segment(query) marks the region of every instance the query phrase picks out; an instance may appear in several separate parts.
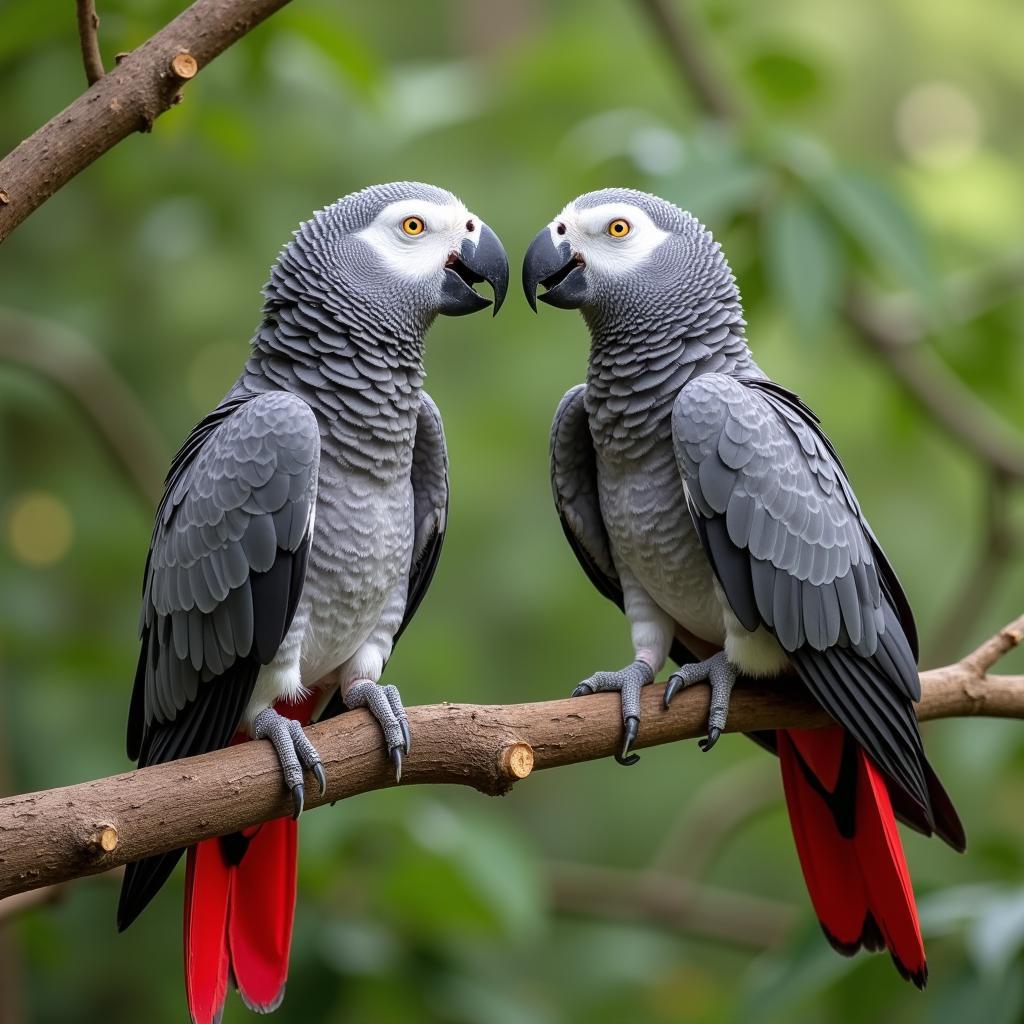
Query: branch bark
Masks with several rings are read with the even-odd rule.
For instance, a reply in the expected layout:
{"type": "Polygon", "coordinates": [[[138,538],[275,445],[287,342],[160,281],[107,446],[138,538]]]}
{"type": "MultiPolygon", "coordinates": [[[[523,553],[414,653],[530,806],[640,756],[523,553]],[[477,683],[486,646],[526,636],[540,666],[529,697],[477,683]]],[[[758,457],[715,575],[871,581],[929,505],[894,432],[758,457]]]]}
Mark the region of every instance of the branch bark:
{"type": "Polygon", "coordinates": [[[45,201],[104,153],[133,132],[150,130],[155,120],[178,100],[183,83],[258,24],[285,5],[289,0],[199,0],[138,48],[126,55],[111,71],[100,78],[83,94],[0,161],[0,242],[45,201]]]}
{"type": "Polygon", "coordinates": [[[84,67],[88,84],[91,85],[98,81],[105,73],[98,41],[99,18],[96,12],[94,0],[77,0],[77,20],[84,67]]]}
{"type": "MultiPolygon", "coordinates": [[[[278,761],[269,742],[244,743],[216,752],[64,788],[6,798],[0,802],[0,897],[90,874],[290,813],[290,799],[281,785],[278,761]]],[[[617,694],[598,694],[584,698],[505,706],[446,704],[409,708],[409,719],[415,742],[403,768],[403,782],[465,785],[498,796],[535,769],[551,768],[611,756],[621,743],[621,714],[617,694]]],[[[1001,655],[1024,640],[1024,615],[958,663],[922,674],[923,697],[917,711],[921,720],[972,715],[1024,718],[1024,676],[989,676],[986,671],[1001,655]]],[[[394,785],[378,726],[365,710],[356,710],[306,730],[322,756],[329,786],[324,794],[308,793],[309,808],[394,785]]],[[[827,714],[796,686],[785,683],[742,687],[734,693],[727,731],[738,732],[792,727],[809,728],[830,724],[827,714]]],[[[661,687],[645,688],[639,748],[703,735],[708,709],[706,686],[682,692],[667,711],[661,708],[661,687]]]]}

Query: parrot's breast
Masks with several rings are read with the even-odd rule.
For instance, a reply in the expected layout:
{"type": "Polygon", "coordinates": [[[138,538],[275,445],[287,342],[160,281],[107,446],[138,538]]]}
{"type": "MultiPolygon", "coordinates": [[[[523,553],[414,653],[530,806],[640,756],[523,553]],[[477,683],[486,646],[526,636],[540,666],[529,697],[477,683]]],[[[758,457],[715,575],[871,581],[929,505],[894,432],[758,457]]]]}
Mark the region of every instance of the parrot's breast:
{"type": "Polygon", "coordinates": [[[350,658],[369,637],[392,591],[409,570],[414,531],[412,487],[407,474],[389,481],[352,471],[334,476],[322,473],[312,543],[306,579],[296,619],[302,630],[300,666],[303,686],[309,686],[350,658]]]}
{"type": "Polygon", "coordinates": [[[725,642],[725,626],[722,607],[715,590],[713,574],[691,520],[670,440],[659,441],[640,459],[607,460],[598,453],[598,477],[601,511],[617,565],[626,565],[653,600],[680,625],[700,638],[720,646],[725,642]]]}

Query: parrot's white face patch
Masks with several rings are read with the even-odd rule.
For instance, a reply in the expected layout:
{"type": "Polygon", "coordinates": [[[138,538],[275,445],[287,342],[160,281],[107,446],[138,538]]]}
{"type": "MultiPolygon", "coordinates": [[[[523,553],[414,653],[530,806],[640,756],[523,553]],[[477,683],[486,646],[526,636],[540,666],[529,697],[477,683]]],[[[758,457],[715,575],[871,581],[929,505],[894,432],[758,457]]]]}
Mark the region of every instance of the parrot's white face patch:
{"type": "Polygon", "coordinates": [[[442,206],[431,202],[411,199],[397,201],[386,206],[368,227],[356,235],[373,248],[389,268],[403,277],[422,278],[439,275],[452,253],[457,254],[463,241],[468,237],[478,242],[481,222],[460,203],[442,206]]]}
{"type": "Polygon", "coordinates": [[[660,229],[642,209],[629,203],[615,202],[578,210],[571,202],[549,226],[553,243],[557,246],[568,239],[573,252],[583,257],[587,267],[592,268],[596,273],[616,276],[629,272],[642,263],[669,237],[669,233],[660,229]]]}

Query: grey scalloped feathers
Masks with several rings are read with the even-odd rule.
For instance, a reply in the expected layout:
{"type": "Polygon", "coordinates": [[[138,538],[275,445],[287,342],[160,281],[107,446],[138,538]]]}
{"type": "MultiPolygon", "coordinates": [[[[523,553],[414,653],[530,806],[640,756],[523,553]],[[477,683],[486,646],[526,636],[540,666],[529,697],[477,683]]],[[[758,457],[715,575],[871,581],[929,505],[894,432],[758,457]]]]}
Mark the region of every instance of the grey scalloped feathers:
{"type": "Polygon", "coordinates": [[[928,974],[916,907],[896,820],[963,851],[966,837],[956,812],[925,756],[913,707],[920,694],[916,629],[909,603],[855,496],[850,480],[817,417],[799,397],[768,377],[751,356],[738,286],[718,243],[695,217],[656,196],[614,187],[578,197],[537,234],[526,255],[522,277],[528,301],[582,312],[591,340],[587,380],[567,392],[556,413],[551,436],[551,477],[558,514],[570,545],[591,582],[626,613],[635,657],[624,670],[595,672],[573,692],[619,691],[625,733],[619,761],[636,763],[630,748],[640,731],[639,692],[671,657],[679,664],[664,693],[666,707],[680,687],[709,683],[708,735],[700,745],[710,751],[726,726],[731,689],[739,677],[794,676],[832,717],[836,726],[818,731],[782,730],[752,737],[777,753],[799,860],[817,916],[830,943],[841,953],[887,949],[901,974],[923,988],[928,974]]]}
{"type": "MultiPolygon", "coordinates": [[[[402,182],[365,188],[313,213],[279,254],[264,291],[263,317],[238,378],[221,403],[192,430],[171,462],[146,561],[140,626],[141,648],[128,721],[128,755],[142,767],[213,750],[248,737],[269,739],[275,747],[295,815],[190,848],[186,868],[185,969],[188,1010],[197,1024],[219,1020],[230,981],[250,1008],[271,1011],[283,999],[294,915],[298,816],[303,806],[308,771],[325,792],[324,766],[301,726],[349,707],[366,706],[380,725],[397,783],[412,737],[397,687],[379,684],[386,662],[430,584],[444,538],[448,501],[447,454],[440,413],[423,388],[424,335],[438,315],[465,315],[493,304],[475,286],[488,282],[498,311],[508,286],[508,261],[498,237],[453,194],[433,186],[402,182]]],[[[118,928],[125,929],[157,893],[184,851],[178,850],[127,865],[118,910],[118,928]]]]}

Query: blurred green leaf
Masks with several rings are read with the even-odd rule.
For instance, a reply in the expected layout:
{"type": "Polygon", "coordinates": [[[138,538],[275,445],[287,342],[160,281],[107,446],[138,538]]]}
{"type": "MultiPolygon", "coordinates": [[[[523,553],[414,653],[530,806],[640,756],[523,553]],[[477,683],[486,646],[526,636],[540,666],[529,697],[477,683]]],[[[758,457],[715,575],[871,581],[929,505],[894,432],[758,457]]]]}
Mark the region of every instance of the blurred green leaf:
{"type": "Polygon", "coordinates": [[[796,51],[777,48],[766,48],[750,59],[745,68],[746,77],[760,98],[778,107],[792,107],[808,102],[821,94],[824,86],[824,77],[820,66],[809,57],[796,51]]]}
{"type": "Polygon", "coordinates": [[[838,956],[825,941],[816,920],[800,927],[782,947],[761,957],[751,968],[743,996],[740,1018],[750,1024],[764,1024],[768,1022],[800,1019],[798,1011],[816,995],[852,970],[857,964],[856,960],[838,956]]]}
{"type": "Polygon", "coordinates": [[[280,25],[286,25],[304,38],[326,56],[344,79],[365,97],[370,97],[382,81],[384,73],[383,65],[366,38],[359,35],[336,10],[323,11],[300,5],[286,8],[282,13],[280,25]]]}
{"type": "Polygon", "coordinates": [[[752,209],[773,176],[765,168],[754,163],[739,145],[738,141],[731,133],[716,126],[709,126],[689,136],[681,167],[663,178],[659,189],[667,198],[709,223],[725,220],[738,212],[752,209]]]}
{"type": "Polygon", "coordinates": [[[923,302],[932,304],[938,300],[937,286],[923,231],[907,204],[900,199],[894,191],[875,179],[851,171],[840,170],[820,176],[807,179],[846,235],[855,241],[868,265],[880,265],[889,269],[906,286],[916,291],[923,302]]]}
{"type": "Polygon", "coordinates": [[[837,245],[834,230],[807,198],[800,193],[790,192],[766,209],[763,235],[765,271],[782,306],[788,312],[799,332],[807,340],[819,332],[835,305],[840,285],[842,256],[837,245]]]}

